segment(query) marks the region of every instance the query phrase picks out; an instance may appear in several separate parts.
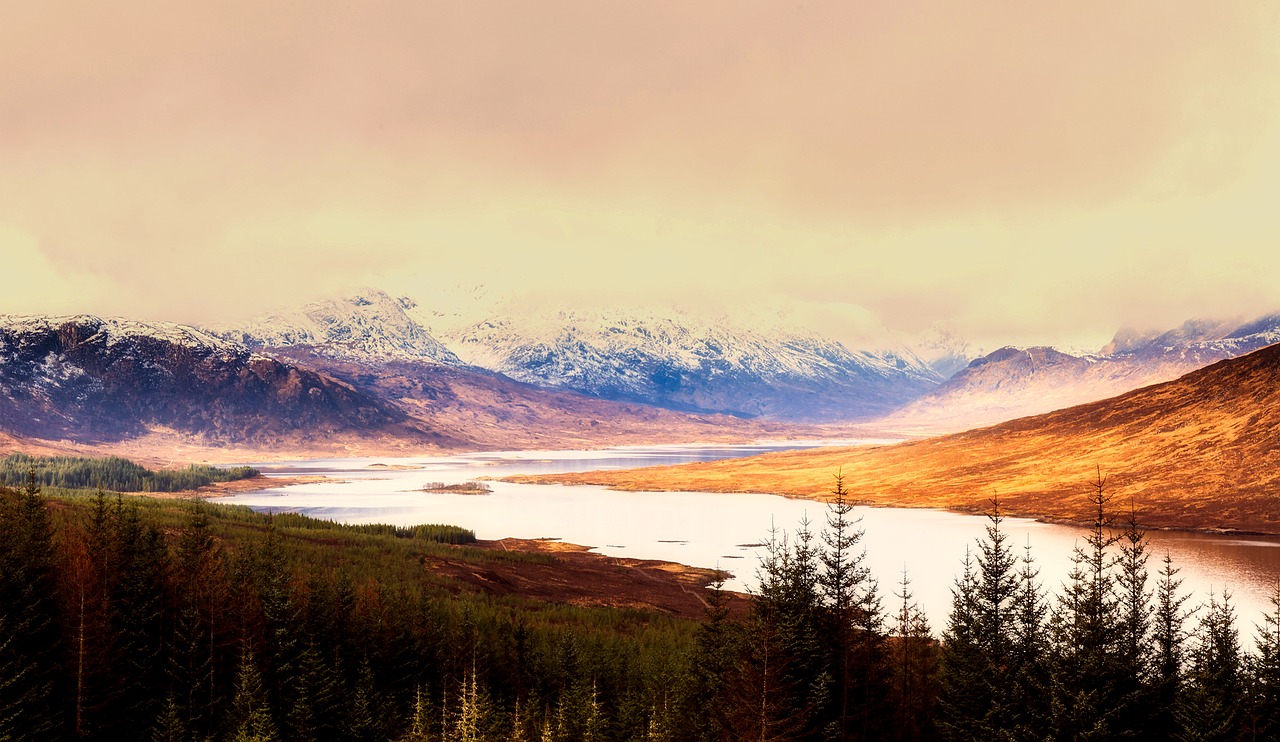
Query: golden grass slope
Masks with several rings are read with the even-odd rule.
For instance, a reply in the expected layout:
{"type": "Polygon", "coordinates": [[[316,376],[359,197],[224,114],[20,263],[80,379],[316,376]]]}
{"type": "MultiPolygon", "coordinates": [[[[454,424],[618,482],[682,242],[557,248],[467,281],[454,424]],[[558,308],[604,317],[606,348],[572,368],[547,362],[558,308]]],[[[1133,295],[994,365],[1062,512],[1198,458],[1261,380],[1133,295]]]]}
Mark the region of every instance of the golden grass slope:
{"type": "Polygon", "coordinates": [[[1107,478],[1115,510],[1126,510],[1132,500],[1142,522],[1152,527],[1280,533],[1280,344],[1196,371],[1176,380],[1136,390],[1115,398],[956,434],[887,446],[814,449],[715,462],[633,470],[535,477],[522,480],[598,484],[628,490],[752,491],[824,499],[838,471],[858,499],[873,505],[981,510],[997,495],[1006,514],[1075,521],[1088,519],[1087,493],[1098,466],[1107,478]]]}

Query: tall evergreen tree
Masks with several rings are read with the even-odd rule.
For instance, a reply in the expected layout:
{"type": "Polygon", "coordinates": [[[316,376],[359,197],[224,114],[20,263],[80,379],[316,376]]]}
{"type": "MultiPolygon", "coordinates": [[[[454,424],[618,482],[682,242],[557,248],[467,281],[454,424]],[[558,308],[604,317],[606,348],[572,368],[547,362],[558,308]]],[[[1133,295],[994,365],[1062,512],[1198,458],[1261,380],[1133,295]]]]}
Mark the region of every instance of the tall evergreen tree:
{"type": "Polygon", "coordinates": [[[197,501],[192,503],[190,517],[179,537],[174,564],[171,601],[175,608],[170,642],[168,669],[170,688],[184,712],[184,723],[193,734],[209,735],[215,732],[217,712],[227,695],[223,686],[225,654],[230,643],[226,613],[230,592],[221,549],[214,537],[206,505],[197,501]]]}
{"type": "Polygon", "coordinates": [[[826,514],[827,525],[822,537],[820,584],[823,631],[829,645],[827,667],[824,678],[830,683],[830,705],[824,713],[830,720],[825,736],[837,740],[864,739],[879,736],[884,732],[889,693],[889,677],[885,646],[884,612],[877,585],[866,564],[866,552],[860,545],[864,534],[852,512],[854,506],[841,474],[837,472],[826,514]]]}
{"type": "Polygon", "coordinates": [[[1017,574],[1018,584],[1012,606],[1012,623],[1009,671],[1004,674],[1008,679],[1006,696],[1002,705],[1008,720],[1002,723],[1008,738],[1021,740],[1038,739],[1046,727],[1048,715],[1046,696],[1049,685],[1048,676],[1048,642],[1045,623],[1048,609],[1043,592],[1038,582],[1039,571],[1035,564],[1028,536],[1017,574]]]}
{"type": "Polygon", "coordinates": [[[1257,654],[1251,658],[1249,670],[1251,690],[1249,735],[1256,739],[1271,740],[1280,739],[1280,584],[1270,598],[1272,609],[1263,615],[1263,623],[1257,627],[1257,654]]]}
{"type": "Polygon", "coordinates": [[[27,484],[20,492],[0,487],[0,739],[39,741],[57,739],[63,732],[61,710],[64,697],[59,681],[62,658],[58,619],[53,533],[51,522],[34,475],[29,473],[27,484]]]}
{"type": "Polygon", "coordinates": [[[1152,620],[1152,660],[1151,693],[1148,699],[1150,711],[1147,732],[1152,740],[1172,739],[1179,728],[1173,708],[1182,688],[1184,674],[1186,632],[1184,626],[1192,613],[1184,608],[1189,596],[1179,592],[1184,579],[1177,577],[1180,570],[1174,566],[1170,554],[1166,551],[1158,577],[1152,620]]]}
{"type": "Polygon", "coordinates": [[[1118,738],[1148,738],[1152,720],[1150,716],[1152,696],[1155,690],[1152,670],[1153,648],[1151,644],[1152,592],[1148,588],[1148,544],[1145,533],[1138,524],[1136,509],[1131,503],[1130,512],[1119,539],[1119,555],[1116,565],[1116,587],[1119,615],[1117,650],[1117,702],[1123,711],[1117,717],[1113,732],[1118,738]]]}
{"type": "Polygon", "coordinates": [[[978,543],[978,550],[971,564],[967,552],[965,571],[953,592],[953,612],[944,640],[943,658],[945,719],[942,731],[951,738],[975,734],[993,736],[1003,735],[1015,721],[1020,708],[1006,708],[1006,701],[1017,696],[1009,691],[1017,676],[1013,660],[1019,622],[1017,603],[1019,585],[1014,552],[1003,529],[998,500],[993,498],[984,537],[978,543]]]}
{"type": "Polygon", "coordinates": [[[957,740],[994,739],[995,733],[990,726],[988,716],[991,708],[989,682],[990,662],[982,643],[979,600],[979,577],[971,550],[966,548],[961,573],[952,589],[952,604],[947,626],[943,633],[940,660],[939,730],[944,739],[957,740]]]}
{"type": "Polygon", "coordinates": [[[1118,647],[1121,638],[1111,549],[1121,537],[1110,532],[1111,521],[1106,508],[1110,498],[1106,490],[1106,481],[1099,471],[1091,496],[1094,513],[1092,524],[1083,546],[1077,545],[1072,555],[1072,569],[1051,618],[1052,649],[1051,654],[1050,727],[1054,736],[1064,739],[1108,739],[1116,735],[1123,699],[1118,647]]]}
{"type": "Polygon", "coordinates": [[[894,652],[893,673],[893,694],[895,710],[895,721],[891,737],[899,741],[933,739],[937,734],[933,721],[937,693],[937,670],[938,662],[936,648],[927,619],[914,599],[907,570],[904,564],[900,589],[896,594],[900,601],[893,630],[897,645],[894,652]]]}
{"type": "Polygon", "coordinates": [[[266,694],[252,651],[247,649],[243,652],[235,686],[235,693],[233,701],[233,714],[234,726],[230,738],[232,742],[274,742],[278,737],[266,694]]]}
{"type": "Polygon", "coordinates": [[[118,665],[114,674],[127,676],[127,681],[113,703],[112,716],[119,720],[118,728],[122,731],[136,729],[138,723],[156,718],[162,711],[166,695],[164,664],[167,583],[169,579],[169,551],[158,528],[153,523],[144,523],[136,503],[126,504],[117,496],[112,513],[114,539],[110,546],[115,567],[114,578],[107,588],[113,609],[111,615],[119,656],[126,671],[122,674],[118,665]]]}
{"type": "Polygon", "coordinates": [[[759,589],[752,602],[747,631],[750,640],[742,645],[747,655],[739,663],[736,692],[741,700],[732,701],[735,705],[744,702],[751,708],[761,708],[760,725],[762,729],[781,724],[812,735],[822,723],[830,702],[831,682],[819,601],[817,555],[807,521],[801,521],[794,544],[775,530],[771,533],[759,574],[759,589]],[[757,694],[762,696],[757,700],[748,700],[757,694]]]}
{"type": "Polygon", "coordinates": [[[1197,643],[1191,654],[1189,671],[1186,684],[1178,698],[1175,710],[1181,727],[1177,736],[1178,740],[1212,742],[1236,739],[1241,723],[1240,712],[1244,695],[1239,639],[1229,593],[1224,591],[1220,601],[1212,593],[1197,631],[1197,643]]]}

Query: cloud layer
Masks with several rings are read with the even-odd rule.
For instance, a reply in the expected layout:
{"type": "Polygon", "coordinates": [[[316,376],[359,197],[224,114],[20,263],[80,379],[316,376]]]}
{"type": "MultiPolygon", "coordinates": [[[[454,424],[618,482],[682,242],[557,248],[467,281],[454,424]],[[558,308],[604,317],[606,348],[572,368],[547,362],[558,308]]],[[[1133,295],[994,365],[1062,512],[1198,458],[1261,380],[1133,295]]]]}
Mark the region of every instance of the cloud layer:
{"type": "Polygon", "coordinates": [[[38,255],[43,269],[20,268],[47,286],[38,301],[21,292],[0,300],[0,311],[92,310],[200,321],[229,318],[360,282],[424,294],[455,283],[488,283],[504,290],[583,300],[668,297],[729,304],[762,294],[834,306],[859,305],[906,332],[946,318],[969,334],[1014,340],[1095,336],[1123,323],[1168,324],[1192,315],[1247,313],[1280,307],[1280,226],[1270,214],[1280,187],[1280,20],[1270,4],[1171,2],[1036,4],[699,2],[246,2],[170,4],[124,0],[113,4],[27,3],[0,30],[0,225],[4,255],[38,255]]]}

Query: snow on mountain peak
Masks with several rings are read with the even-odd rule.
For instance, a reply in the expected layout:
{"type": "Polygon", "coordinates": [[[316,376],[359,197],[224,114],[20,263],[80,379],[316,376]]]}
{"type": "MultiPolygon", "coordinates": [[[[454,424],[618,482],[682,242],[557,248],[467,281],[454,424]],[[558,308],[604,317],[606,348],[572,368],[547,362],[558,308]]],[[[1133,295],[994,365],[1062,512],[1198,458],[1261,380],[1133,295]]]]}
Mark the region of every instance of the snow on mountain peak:
{"type": "Polygon", "coordinates": [[[54,333],[60,328],[68,326],[93,330],[92,334],[80,340],[81,344],[100,342],[109,348],[128,340],[139,338],[150,338],[186,347],[197,348],[224,354],[240,355],[247,352],[245,346],[191,326],[161,321],[146,321],[116,317],[105,317],[84,314],[80,315],[0,315],[0,328],[13,335],[54,333]]]}
{"type": "Polygon", "coordinates": [[[821,416],[840,417],[842,404],[856,407],[854,387],[877,387],[861,401],[874,406],[882,395],[895,396],[898,382],[913,393],[937,383],[938,377],[906,348],[851,351],[839,342],[791,323],[787,317],[773,314],[774,322],[742,323],[726,316],[710,317],[675,308],[623,307],[572,309],[547,306],[538,311],[501,312],[441,336],[465,362],[499,372],[528,383],[568,388],[607,398],[649,401],[678,408],[719,410],[743,414],[770,414],[785,408],[792,414],[808,415],[802,410],[823,408],[821,416]]]}
{"type": "Polygon", "coordinates": [[[320,300],[305,305],[301,310],[264,315],[240,326],[224,326],[213,329],[217,334],[252,347],[308,346],[322,354],[341,359],[369,361],[404,360],[425,360],[447,364],[458,364],[458,358],[431,335],[429,331],[405,312],[418,306],[410,297],[393,298],[381,290],[363,289],[349,297],[320,300]]]}
{"type": "Polygon", "coordinates": [[[926,330],[913,338],[908,344],[916,355],[942,378],[949,378],[967,366],[972,360],[982,357],[987,352],[982,349],[974,347],[965,339],[959,335],[948,322],[935,322],[926,330]]]}

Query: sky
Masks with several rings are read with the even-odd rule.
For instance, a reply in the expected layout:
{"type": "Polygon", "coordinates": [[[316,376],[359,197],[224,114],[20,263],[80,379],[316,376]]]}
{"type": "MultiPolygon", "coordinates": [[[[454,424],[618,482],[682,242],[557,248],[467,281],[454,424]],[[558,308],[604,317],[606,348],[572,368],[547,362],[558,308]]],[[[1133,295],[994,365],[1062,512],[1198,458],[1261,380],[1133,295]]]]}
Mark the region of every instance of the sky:
{"type": "Polygon", "coordinates": [[[1273,2],[818,2],[558,0],[496,2],[253,0],[84,3],[9,3],[0,34],[0,313],[85,312],[202,323],[229,321],[367,284],[410,295],[426,306],[467,285],[569,306],[645,301],[718,311],[770,302],[790,304],[837,337],[868,317],[906,335],[942,321],[977,343],[1102,343],[1121,325],[1166,328],[1192,317],[1246,316],[1280,310],[1280,15],[1273,2]]]}

